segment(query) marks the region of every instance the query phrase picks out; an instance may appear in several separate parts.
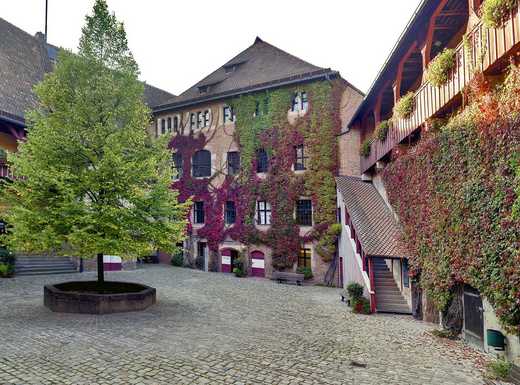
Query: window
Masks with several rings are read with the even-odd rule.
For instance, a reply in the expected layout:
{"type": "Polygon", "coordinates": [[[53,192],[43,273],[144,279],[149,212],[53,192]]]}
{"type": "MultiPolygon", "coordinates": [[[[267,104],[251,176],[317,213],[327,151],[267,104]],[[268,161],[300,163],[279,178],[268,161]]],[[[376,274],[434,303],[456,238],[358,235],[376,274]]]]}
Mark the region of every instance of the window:
{"type": "Polygon", "coordinates": [[[262,101],[257,100],[255,106],[254,117],[258,117],[263,115],[267,115],[268,113],[268,108],[269,100],[266,96],[262,101]]]}
{"type": "Polygon", "coordinates": [[[312,204],[311,200],[297,200],[296,205],[296,224],[303,226],[312,226],[312,204]]]}
{"type": "Polygon", "coordinates": [[[307,94],[306,92],[302,92],[301,95],[301,110],[303,111],[307,111],[308,107],[308,103],[307,94]]]}
{"type": "Polygon", "coordinates": [[[204,258],[206,253],[205,254],[206,246],[206,242],[198,242],[197,245],[197,256],[201,258],[204,258]]]}
{"type": "Polygon", "coordinates": [[[407,288],[409,287],[409,268],[408,259],[403,259],[402,262],[402,266],[403,282],[403,286],[407,288]]]}
{"type": "Polygon", "coordinates": [[[256,158],[257,162],[257,173],[264,173],[268,171],[268,168],[269,164],[267,152],[263,149],[258,149],[260,150],[257,150],[256,158]]]}
{"type": "Polygon", "coordinates": [[[165,134],[166,132],[166,121],[165,119],[161,119],[161,134],[165,134]]]}
{"type": "Polygon", "coordinates": [[[190,128],[191,130],[195,129],[196,125],[196,115],[195,113],[191,113],[190,116],[190,128]]]}
{"type": "Polygon", "coordinates": [[[168,132],[170,132],[171,134],[172,128],[172,119],[173,118],[169,117],[167,119],[167,126],[168,132]]]}
{"type": "Polygon", "coordinates": [[[306,267],[311,268],[311,249],[307,248],[301,248],[300,251],[298,259],[298,267],[306,267]]]}
{"type": "Polygon", "coordinates": [[[173,119],[173,131],[176,133],[180,132],[179,131],[179,117],[177,116],[176,115],[173,119]]]}
{"type": "Polygon", "coordinates": [[[192,161],[192,173],[193,177],[207,177],[211,176],[211,153],[206,150],[201,150],[196,152],[193,156],[192,161]]]}
{"type": "Polygon", "coordinates": [[[172,155],[172,169],[174,173],[175,174],[171,177],[174,179],[179,179],[182,177],[183,171],[183,159],[181,154],[179,153],[175,153],[173,154],[172,155]]]}
{"type": "Polygon", "coordinates": [[[240,169],[240,153],[235,151],[233,151],[227,153],[227,161],[228,175],[235,175],[239,173],[240,169]]]}
{"type": "Polygon", "coordinates": [[[230,224],[234,224],[236,220],[236,213],[235,202],[233,201],[227,201],[225,205],[225,223],[229,225],[230,224]]]}
{"type": "Polygon", "coordinates": [[[201,128],[204,127],[204,116],[202,112],[200,111],[198,112],[197,113],[197,128],[201,128]]]}
{"type": "Polygon", "coordinates": [[[258,201],[257,204],[257,224],[262,225],[270,225],[271,223],[271,204],[266,201],[258,201]]]}
{"type": "Polygon", "coordinates": [[[204,207],[204,202],[200,201],[196,201],[198,202],[194,202],[193,214],[194,216],[194,223],[197,224],[204,224],[205,220],[204,207]]]}
{"type": "Polygon", "coordinates": [[[230,106],[225,106],[223,109],[223,115],[224,123],[231,122],[235,121],[235,114],[233,108],[229,107],[230,106]]]}
{"type": "Polygon", "coordinates": [[[207,110],[205,111],[204,112],[204,127],[209,127],[210,117],[210,112],[211,111],[207,110]]]}
{"type": "Polygon", "coordinates": [[[297,170],[306,170],[306,162],[308,158],[305,154],[304,149],[304,145],[299,145],[294,147],[295,151],[295,158],[294,169],[297,170]]]}
{"type": "Polygon", "coordinates": [[[306,92],[298,92],[293,95],[291,110],[294,112],[295,111],[307,111],[308,107],[308,103],[307,94],[306,92]]]}

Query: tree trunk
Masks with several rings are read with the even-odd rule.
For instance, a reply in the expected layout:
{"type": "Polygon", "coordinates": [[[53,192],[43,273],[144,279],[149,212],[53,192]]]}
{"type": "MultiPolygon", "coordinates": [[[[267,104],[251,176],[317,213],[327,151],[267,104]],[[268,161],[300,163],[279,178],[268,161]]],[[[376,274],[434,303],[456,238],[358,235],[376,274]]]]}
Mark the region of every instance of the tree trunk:
{"type": "Polygon", "coordinates": [[[98,280],[97,281],[99,286],[102,286],[104,283],[104,268],[103,253],[98,253],[97,256],[97,276],[98,280]]]}

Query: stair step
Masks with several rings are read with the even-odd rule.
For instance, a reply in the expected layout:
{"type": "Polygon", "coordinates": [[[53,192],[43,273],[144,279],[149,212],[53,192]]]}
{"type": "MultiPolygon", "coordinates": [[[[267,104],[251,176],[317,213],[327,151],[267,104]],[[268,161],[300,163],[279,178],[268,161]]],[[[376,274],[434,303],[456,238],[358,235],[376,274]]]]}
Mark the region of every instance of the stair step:
{"type": "Polygon", "coordinates": [[[41,275],[65,274],[78,273],[77,270],[68,269],[66,270],[60,270],[40,271],[36,271],[38,270],[32,271],[16,272],[16,275],[20,276],[41,275]]]}
{"type": "Polygon", "coordinates": [[[41,261],[53,262],[58,261],[70,261],[71,259],[67,257],[16,257],[16,261],[22,262],[41,261]]]}
{"type": "Polygon", "coordinates": [[[57,265],[55,266],[15,266],[15,271],[17,272],[30,271],[39,270],[43,271],[54,270],[74,270],[76,269],[74,265],[57,265]]]}

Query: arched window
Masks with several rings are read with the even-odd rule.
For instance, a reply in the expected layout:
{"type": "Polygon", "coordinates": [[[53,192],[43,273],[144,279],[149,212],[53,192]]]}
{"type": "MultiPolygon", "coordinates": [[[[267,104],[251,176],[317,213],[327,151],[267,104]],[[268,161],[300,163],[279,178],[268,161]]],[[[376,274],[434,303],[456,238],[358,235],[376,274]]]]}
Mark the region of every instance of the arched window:
{"type": "Polygon", "coordinates": [[[268,171],[268,166],[269,164],[267,152],[263,149],[259,149],[256,154],[257,162],[257,173],[264,173],[268,171]]]}
{"type": "Polygon", "coordinates": [[[206,150],[201,150],[196,152],[193,156],[192,161],[192,173],[193,177],[207,177],[211,176],[211,153],[206,150]]]}

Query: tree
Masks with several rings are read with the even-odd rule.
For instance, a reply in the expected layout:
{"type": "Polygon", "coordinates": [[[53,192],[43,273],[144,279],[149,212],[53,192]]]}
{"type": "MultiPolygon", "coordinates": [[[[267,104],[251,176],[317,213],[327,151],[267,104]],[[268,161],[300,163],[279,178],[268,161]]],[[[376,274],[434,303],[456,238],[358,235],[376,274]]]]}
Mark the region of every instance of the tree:
{"type": "Polygon", "coordinates": [[[114,254],[129,258],[144,255],[158,249],[173,253],[177,243],[185,237],[187,204],[178,204],[177,192],[170,189],[171,179],[170,153],[164,141],[152,141],[145,130],[150,124],[150,112],[143,100],[144,85],[138,81],[138,69],[128,47],[124,28],[108,10],[105,0],[96,0],[92,16],[87,16],[78,54],[65,51],[60,52],[54,72],[49,75],[34,89],[39,101],[38,108],[28,114],[29,129],[26,142],[20,143],[19,151],[9,157],[14,174],[20,176],[4,186],[2,194],[11,231],[5,239],[14,249],[34,252],[51,251],[60,254],[87,256],[97,255],[99,284],[104,283],[103,254],[114,254]]]}

